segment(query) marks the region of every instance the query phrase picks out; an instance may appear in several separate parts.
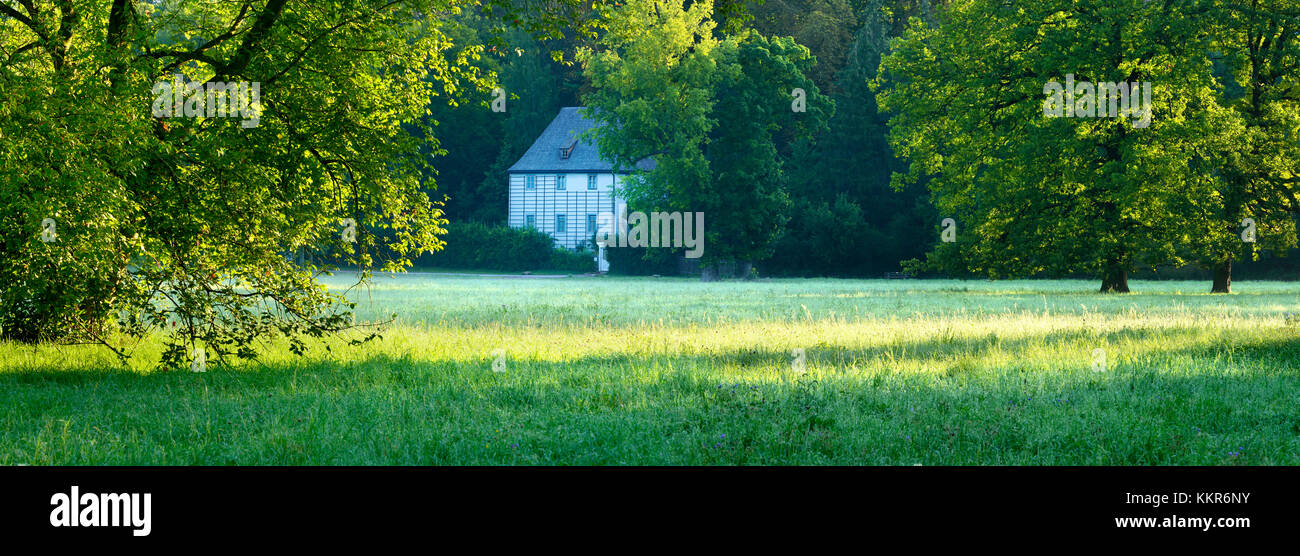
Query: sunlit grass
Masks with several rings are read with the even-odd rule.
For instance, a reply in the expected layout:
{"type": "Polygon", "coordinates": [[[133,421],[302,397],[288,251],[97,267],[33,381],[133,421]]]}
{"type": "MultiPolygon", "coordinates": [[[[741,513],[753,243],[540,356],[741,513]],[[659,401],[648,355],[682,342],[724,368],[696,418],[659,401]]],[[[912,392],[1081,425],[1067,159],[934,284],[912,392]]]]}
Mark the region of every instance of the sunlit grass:
{"type": "MultiPolygon", "coordinates": [[[[1088,281],[1011,282],[788,280],[704,284],[687,279],[494,279],[415,275],[378,277],[368,291],[354,291],[361,321],[397,317],[380,340],[355,349],[338,342],[301,360],[274,349],[260,362],[202,373],[154,371],[145,363],[157,353],[156,341],[138,346],[140,364],[121,369],[107,352],[86,347],[0,345],[0,464],[810,464],[1296,464],[1300,460],[1300,328],[1285,316],[1300,309],[1300,283],[1238,283],[1232,296],[1208,295],[1200,282],[1138,282],[1133,295],[1099,295],[1088,281]],[[1096,369],[1098,348],[1106,353],[1104,369],[1096,369]],[[795,349],[805,354],[802,371],[794,360],[795,349]]],[[[329,280],[338,289],[352,283],[349,275],[329,280]]]]}

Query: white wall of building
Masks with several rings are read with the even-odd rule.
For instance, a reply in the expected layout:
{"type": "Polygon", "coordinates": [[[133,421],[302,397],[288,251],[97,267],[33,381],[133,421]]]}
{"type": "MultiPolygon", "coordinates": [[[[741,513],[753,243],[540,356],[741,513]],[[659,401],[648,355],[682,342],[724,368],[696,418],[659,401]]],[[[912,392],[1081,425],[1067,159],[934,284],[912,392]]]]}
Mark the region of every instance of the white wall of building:
{"type": "Polygon", "coordinates": [[[600,213],[613,213],[626,203],[616,197],[617,180],[615,175],[610,173],[596,173],[596,189],[588,189],[588,173],[565,173],[565,190],[557,190],[557,173],[545,174],[510,174],[508,213],[508,225],[516,228],[525,226],[529,215],[534,216],[536,228],[552,236],[558,246],[574,249],[585,244],[596,231],[588,227],[588,216],[597,218],[600,213]],[[557,215],[565,215],[566,229],[562,232],[557,230],[557,215]],[[526,189],[528,175],[534,176],[536,188],[526,189]]]}

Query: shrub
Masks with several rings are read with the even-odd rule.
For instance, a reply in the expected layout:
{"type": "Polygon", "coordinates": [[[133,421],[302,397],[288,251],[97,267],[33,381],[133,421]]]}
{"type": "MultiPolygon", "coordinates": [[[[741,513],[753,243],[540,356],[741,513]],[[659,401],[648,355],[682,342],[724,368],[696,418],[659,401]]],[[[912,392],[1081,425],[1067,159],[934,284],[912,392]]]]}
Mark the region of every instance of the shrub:
{"type": "MultiPolygon", "coordinates": [[[[675,250],[625,247],[607,247],[605,251],[607,260],[610,264],[609,270],[610,274],[629,275],[677,275],[677,254],[675,250]]],[[[617,246],[617,238],[611,243],[617,246]]]]}
{"type": "Polygon", "coordinates": [[[588,252],[575,252],[555,247],[553,239],[545,233],[531,228],[515,228],[488,225],[472,222],[447,224],[446,244],[441,251],[422,256],[416,260],[416,266],[429,267],[480,269],[504,271],[523,271],[543,269],[553,269],[577,272],[589,272],[595,269],[593,255],[588,252]]]}
{"type": "Polygon", "coordinates": [[[596,269],[594,258],[595,254],[588,250],[573,251],[565,249],[557,249],[552,250],[551,264],[546,268],[554,270],[558,270],[579,273],[594,272],[596,269]]]}

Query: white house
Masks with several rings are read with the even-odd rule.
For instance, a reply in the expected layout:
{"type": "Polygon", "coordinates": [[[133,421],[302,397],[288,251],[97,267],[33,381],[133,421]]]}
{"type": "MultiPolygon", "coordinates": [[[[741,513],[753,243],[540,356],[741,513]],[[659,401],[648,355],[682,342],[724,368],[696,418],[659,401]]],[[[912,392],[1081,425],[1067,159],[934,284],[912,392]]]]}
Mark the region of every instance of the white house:
{"type": "MultiPolygon", "coordinates": [[[[518,161],[509,168],[508,225],[512,227],[533,227],[548,234],[555,239],[558,246],[573,249],[585,248],[597,231],[598,214],[613,214],[626,210],[625,199],[619,195],[618,186],[625,173],[613,173],[612,164],[601,158],[594,143],[579,139],[579,135],[594,126],[595,122],[580,115],[581,107],[564,107],[518,161]]],[[[638,163],[638,169],[653,170],[653,160],[638,163]]],[[[601,271],[607,268],[602,256],[597,256],[601,271]]]]}

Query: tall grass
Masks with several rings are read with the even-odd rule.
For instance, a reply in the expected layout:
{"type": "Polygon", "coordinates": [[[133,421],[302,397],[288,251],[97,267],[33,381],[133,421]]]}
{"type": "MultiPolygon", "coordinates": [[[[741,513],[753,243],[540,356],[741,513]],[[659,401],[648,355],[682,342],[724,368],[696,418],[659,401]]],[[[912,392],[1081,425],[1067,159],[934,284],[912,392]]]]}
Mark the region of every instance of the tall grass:
{"type": "MultiPolygon", "coordinates": [[[[1300,461],[1300,329],[1286,317],[1300,308],[1300,283],[1239,283],[1233,296],[1210,296],[1201,282],[1136,282],[1134,295],[1098,295],[1089,281],[1010,282],[789,280],[723,283],[634,278],[506,279],[402,275],[378,277],[368,291],[353,291],[362,321],[397,317],[380,341],[353,349],[339,343],[301,359],[273,349],[259,363],[195,373],[154,371],[142,363],[120,369],[108,354],[84,347],[0,345],[0,464],[67,464],[1293,464],[1300,461]]],[[[158,346],[148,340],[138,348],[143,363],[158,346]]],[[[329,284],[343,289],[353,277],[337,275],[329,284]]]]}

